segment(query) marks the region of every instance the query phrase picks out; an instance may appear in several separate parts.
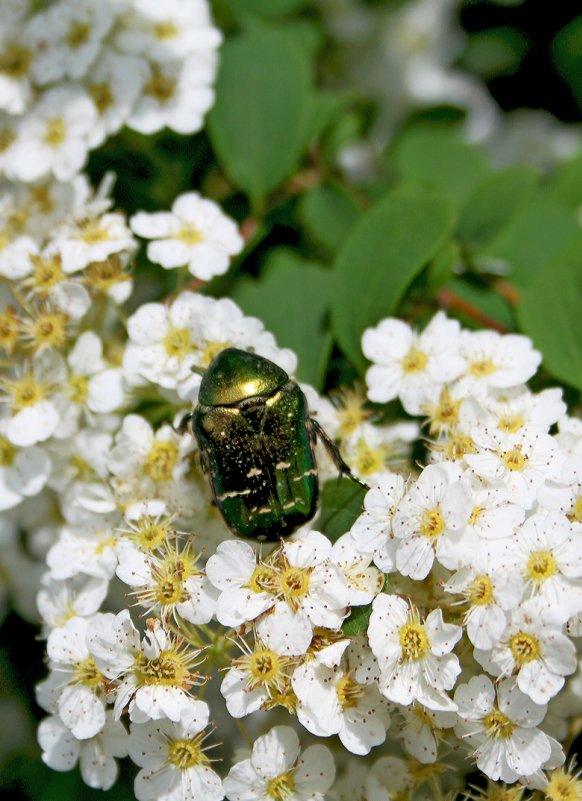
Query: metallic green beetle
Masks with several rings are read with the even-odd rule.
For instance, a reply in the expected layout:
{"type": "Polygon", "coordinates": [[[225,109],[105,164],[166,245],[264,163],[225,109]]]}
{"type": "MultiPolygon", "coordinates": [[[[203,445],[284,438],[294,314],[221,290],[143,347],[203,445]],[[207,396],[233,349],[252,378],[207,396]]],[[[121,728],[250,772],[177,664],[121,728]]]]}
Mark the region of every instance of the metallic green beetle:
{"type": "Polygon", "coordinates": [[[189,428],[198,441],[202,469],[208,476],[216,503],[227,525],[238,536],[265,541],[278,541],[312,518],[317,508],[318,479],[314,448],[318,436],[322,439],[339,471],[360,483],[343,460],[336,446],[314,419],[310,418],[305,395],[296,383],[276,364],[254,353],[228,348],[218,354],[203,375],[197,407],[182,421],[180,429],[189,428]]]}

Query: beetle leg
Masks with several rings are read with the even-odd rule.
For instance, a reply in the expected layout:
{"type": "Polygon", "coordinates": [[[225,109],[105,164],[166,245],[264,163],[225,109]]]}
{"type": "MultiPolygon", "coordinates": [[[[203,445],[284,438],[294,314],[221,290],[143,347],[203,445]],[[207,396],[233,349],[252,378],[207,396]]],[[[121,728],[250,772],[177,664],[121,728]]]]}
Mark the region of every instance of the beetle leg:
{"type": "Polygon", "coordinates": [[[172,428],[177,434],[182,435],[186,433],[191,433],[190,427],[190,423],[193,418],[193,412],[188,412],[182,417],[177,425],[171,425],[172,428]]]}
{"type": "Polygon", "coordinates": [[[314,442],[319,438],[325,447],[329,455],[339,472],[349,478],[356,483],[367,490],[369,487],[354,474],[343,459],[337,446],[318,422],[313,418],[309,418],[308,422],[310,427],[310,433],[314,442]]]}

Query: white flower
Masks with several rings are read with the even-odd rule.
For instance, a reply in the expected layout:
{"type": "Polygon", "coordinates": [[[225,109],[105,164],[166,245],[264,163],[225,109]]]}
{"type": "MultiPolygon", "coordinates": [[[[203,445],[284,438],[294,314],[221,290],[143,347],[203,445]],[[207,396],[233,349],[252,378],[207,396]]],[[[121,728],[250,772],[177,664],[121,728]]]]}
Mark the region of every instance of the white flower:
{"type": "Polygon", "coordinates": [[[141,724],[132,723],[129,741],[129,753],[133,761],[142,768],[135,779],[134,792],[138,801],[221,801],[224,795],[220,778],[210,767],[210,760],[204,752],[203,743],[206,736],[204,730],[208,723],[209,711],[206,703],[192,700],[177,722],[163,720],[141,724]]]}
{"type": "Polygon", "coordinates": [[[142,237],[155,240],[148,245],[147,252],[149,259],[167,269],[187,265],[190,272],[196,277],[206,281],[227,271],[232,256],[240,252],[243,246],[243,241],[234,222],[224,214],[218,205],[193,191],[180,196],[174,201],[171,212],[160,212],[152,214],[140,212],[132,217],[130,223],[133,231],[142,237]]]}
{"type": "Polygon", "coordinates": [[[60,357],[50,352],[44,351],[27,364],[27,369],[15,377],[1,379],[0,384],[6,395],[12,416],[7,420],[4,432],[5,436],[13,444],[24,448],[46,440],[53,435],[60,421],[60,410],[55,398],[55,393],[64,378],[64,365],[60,357]]]}
{"type": "Polygon", "coordinates": [[[547,433],[552,425],[556,424],[565,414],[567,407],[563,400],[563,393],[561,389],[556,388],[544,390],[538,393],[532,393],[526,386],[518,386],[510,389],[490,389],[488,395],[481,400],[486,407],[489,414],[495,418],[499,430],[509,433],[515,433],[525,425],[542,429],[547,433]]]}
{"type": "Polygon", "coordinates": [[[180,134],[190,134],[202,129],[205,114],[211,107],[214,101],[214,92],[211,86],[215,76],[217,59],[214,51],[201,55],[194,55],[180,61],[173,61],[152,65],[151,74],[126,124],[143,134],[152,134],[166,126],[180,134]]]}
{"type": "MultiPolygon", "coordinates": [[[[268,708],[271,703],[282,703],[290,689],[292,668],[299,661],[293,658],[304,652],[302,648],[297,648],[294,642],[289,639],[284,616],[278,614],[276,624],[264,627],[256,638],[253,649],[241,638],[239,642],[243,655],[232,660],[231,665],[221,684],[221,692],[226,701],[228,712],[232,717],[241,718],[261,708],[268,708]]],[[[309,628],[309,642],[311,639],[311,632],[309,628]]]]}
{"type": "Polygon", "coordinates": [[[349,532],[336,539],[331,552],[331,559],[339,568],[347,580],[348,590],[348,603],[349,607],[369,604],[382,589],[384,584],[384,576],[377,568],[370,565],[372,558],[370,554],[366,555],[359,552],[355,541],[349,532]]]}
{"type": "Polygon", "coordinates": [[[447,319],[443,312],[438,312],[421,334],[417,334],[405,323],[394,318],[385,319],[375,328],[365,330],[362,339],[362,349],[366,357],[375,364],[365,373],[369,400],[383,403],[398,397],[409,414],[420,414],[426,386],[445,383],[457,379],[463,368],[463,361],[459,354],[458,345],[460,326],[457,321],[447,319]]]}
{"type": "Polygon", "coordinates": [[[61,257],[62,269],[67,274],[74,273],[85,268],[93,262],[100,262],[104,261],[113,254],[124,252],[131,252],[136,248],[136,243],[121,213],[114,212],[97,215],[89,212],[84,216],[80,211],[74,219],[70,220],[62,226],[53,241],[53,246],[58,249],[61,257]]]}
{"type": "Polygon", "coordinates": [[[437,759],[438,743],[443,734],[443,730],[454,726],[457,719],[455,712],[447,711],[437,711],[426,709],[419,704],[414,704],[410,707],[402,709],[401,712],[404,718],[404,724],[401,728],[401,735],[405,749],[420,762],[424,764],[434,763],[437,759]]]}
{"type": "MultiPolygon", "coordinates": [[[[87,739],[93,737],[103,729],[106,720],[105,707],[105,678],[97,668],[88,648],[87,639],[88,619],[79,617],[74,617],[67,621],[64,626],[51,630],[47,643],[47,650],[53,673],[45,682],[46,687],[62,721],[77,739],[87,739]]],[[[42,683],[39,688],[42,697],[42,683]]]]}
{"type": "Polygon", "coordinates": [[[114,714],[118,719],[125,706],[129,703],[130,720],[145,723],[148,719],[157,720],[165,717],[175,722],[179,721],[183,712],[193,703],[188,691],[198,682],[198,675],[191,669],[200,662],[199,656],[200,652],[169,636],[157,619],[148,625],[145,636],[140,645],[140,637],[129,616],[128,610],[124,609],[118,615],[104,614],[93,619],[88,634],[89,647],[98,667],[107,678],[118,681],[114,706],[114,714]]]}
{"type": "Polygon", "coordinates": [[[201,59],[204,54],[217,48],[222,39],[219,31],[212,26],[208,5],[202,0],[193,0],[185,4],[182,0],[166,0],[162,5],[154,0],[134,0],[132,11],[124,17],[123,24],[116,37],[116,44],[120,49],[142,54],[155,61],[180,60],[194,52],[201,59]]]}
{"type": "Polygon", "coordinates": [[[511,537],[518,526],[524,521],[525,511],[519,504],[508,502],[508,491],[503,483],[492,484],[474,474],[465,474],[466,485],[470,491],[473,506],[466,528],[466,535],[471,537],[474,546],[478,547],[478,540],[496,540],[511,537]]]}
{"type": "Polygon", "coordinates": [[[393,572],[396,568],[396,549],[399,541],[395,539],[392,527],[393,516],[398,504],[404,495],[405,491],[405,483],[402,477],[394,473],[386,472],[383,476],[379,477],[366,494],[364,501],[364,510],[350,529],[350,533],[361,553],[374,553],[374,563],[385,573],[393,572]]]}
{"type": "Polygon", "coordinates": [[[51,465],[50,457],[44,449],[38,446],[18,448],[4,435],[8,422],[5,418],[0,420],[0,512],[18,505],[26,497],[37,495],[44,487],[50,475],[51,465]]]}
{"type": "Polygon", "coordinates": [[[460,469],[455,464],[428,465],[399,503],[394,514],[393,523],[394,536],[399,540],[396,553],[396,566],[401,573],[415,579],[423,579],[428,575],[435,557],[444,565],[452,569],[462,560],[467,544],[464,528],[471,513],[470,495],[460,469]]]}
{"type": "Polygon", "coordinates": [[[196,564],[198,558],[191,546],[191,540],[185,548],[178,549],[176,544],[166,542],[158,552],[149,554],[142,552],[131,542],[122,542],[118,550],[119,563],[116,572],[120,579],[135,589],[134,595],[137,603],[147,608],[149,612],[158,609],[165,620],[171,614],[195,624],[206,624],[212,619],[216,606],[217,592],[196,564]]]}
{"type": "Polygon", "coordinates": [[[504,560],[497,558],[497,553],[492,557],[479,548],[473,555],[470,565],[461,569],[443,584],[447,592],[462,594],[469,606],[464,615],[464,621],[469,639],[477,648],[486,649],[492,648],[499,640],[507,625],[506,611],[516,607],[522,597],[523,589],[519,581],[516,581],[514,572],[504,566],[504,560]]]}
{"type": "Polygon", "coordinates": [[[217,602],[216,617],[222,625],[235,627],[254,619],[274,605],[277,599],[276,594],[277,573],[272,566],[258,562],[255,551],[249,543],[236,540],[230,540],[220,544],[214,555],[210,557],[206,565],[206,573],[212,584],[222,592],[217,602]]]}
{"type": "Polygon", "coordinates": [[[473,430],[473,440],[480,452],[465,455],[465,460],[478,475],[504,486],[508,493],[508,500],[527,509],[531,508],[535,500],[538,488],[548,479],[559,478],[558,449],[555,440],[549,435],[538,429],[523,427],[514,435],[496,430],[473,430]]]}
{"type": "Polygon", "coordinates": [[[463,331],[460,335],[458,344],[462,357],[466,360],[467,367],[461,382],[466,393],[480,394],[486,392],[488,387],[508,389],[523,384],[535,374],[541,361],[541,354],[533,349],[531,340],[524,336],[511,334],[503,336],[493,331],[463,331]]]}
{"type": "Polygon", "coordinates": [[[507,553],[508,560],[515,563],[519,573],[518,582],[531,596],[540,600],[543,604],[560,622],[565,623],[569,617],[582,611],[582,531],[575,529],[564,515],[557,512],[551,512],[547,514],[537,513],[531,515],[520,528],[517,535],[510,543],[507,553]]]}
{"type": "Polygon", "coordinates": [[[95,108],[89,97],[78,88],[63,86],[47,91],[22,121],[17,142],[14,146],[10,162],[11,177],[24,181],[34,181],[52,172],[58,180],[68,180],[81,170],[85,162],[88,150],[88,138],[96,119],[95,108]]]}
{"type": "Polygon", "coordinates": [[[521,692],[511,679],[505,679],[497,687],[497,693],[489,678],[483,676],[477,676],[457,688],[455,695],[460,721],[456,728],[457,734],[475,748],[474,754],[478,768],[494,781],[515,782],[521,777],[534,775],[551,758],[555,741],[536,727],[544,718],[547,706],[536,704],[521,692]]]}
{"type": "Polygon", "coordinates": [[[27,41],[31,42],[34,55],[33,70],[35,82],[41,84],[51,83],[60,79],[66,75],[72,78],[82,77],[95,59],[101,47],[101,42],[111,26],[112,18],[109,4],[94,0],[61,0],[57,5],[31,18],[26,30],[27,41]]]}
{"type": "MultiPolygon", "coordinates": [[[[3,67],[0,71],[0,108],[4,109],[11,115],[19,115],[23,113],[30,103],[32,95],[31,79],[31,63],[33,59],[33,54],[26,37],[16,25],[13,29],[7,19],[3,18],[3,29],[0,33],[0,63],[3,67]]],[[[19,21],[21,27],[23,21],[19,21]]]]}
{"type": "Polygon", "coordinates": [[[453,687],[461,669],[457,657],[450,652],[462,635],[462,630],[459,626],[443,623],[441,609],[433,610],[423,623],[416,609],[397,596],[381,594],[374,599],[368,630],[370,645],[380,667],[379,688],[389,700],[405,705],[417,701],[434,710],[454,710],[455,706],[445,692],[453,687]]]}
{"type": "Polygon", "coordinates": [[[38,610],[45,624],[53,628],[64,626],[68,620],[74,617],[87,617],[97,613],[106,596],[108,588],[108,580],[101,578],[91,577],[80,574],[68,580],[57,580],[46,574],[43,578],[37,597],[38,610]]]}
{"type": "Polygon", "coordinates": [[[98,734],[91,738],[78,741],[57,715],[46,718],[39,725],[38,738],[42,751],[42,761],[54,770],[61,771],[71,770],[79,760],[81,773],[84,782],[91,787],[103,790],[109,790],[117,779],[118,767],[114,757],[122,758],[126,756],[128,751],[126,730],[121,722],[113,720],[109,712],[104,727],[98,734]]]}
{"type": "Polygon", "coordinates": [[[512,612],[510,620],[499,642],[493,646],[492,651],[483,651],[477,648],[474,653],[476,660],[491,674],[502,677],[515,675],[516,684],[522,692],[538,704],[545,704],[562,689],[565,681],[564,676],[573,673],[577,668],[576,647],[562,632],[562,627],[551,614],[541,606],[538,598],[525,602],[512,612]]]}
{"type": "Polygon", "coordinates": [[[113,532],[110,518],[106,518],[81,525],[68,525],[62,527],[59,539],[49,550],[46,561],[53,578],[60,580],[69,579],[80,573],[102,578],[110,579],[114,574],[117,563],[117,557],[115,549],[118,536],[113,532]]]}
{"type": "Polygon", "coordinates": [[[292,679],[293,689],[298,699],[297,718],[311,732],[319,736],[338,735],[345,748],[353,753],[361,755],[369,753],[371,748],[384,742],[389,721],[388,706],[374,683],[363,683],[357,669],[366,655],[361,653],[365,648],[358,642],[349,646],[344,652],[341,664],[330,668],[318,661],[309,661],[295,670],[292,679]]]}
{"type": "Polygon", "coordinates": [[[326,746],[314,745],[301,752],[297,734],[289,726],[276,726],[254,742],[251,757],[235,764],[223,782],[225,795],[229,801],[279,801],[283,798],[287,801],[324,801],[325,795],[331,786],[335,776],[335,767],[333,758],[326,746]]]}
{"type": "Polygon", "coordinates": [[[147,62],[141,58],[120,54],[105,46],[101,52],[98,59],[85,79],[84,83],[97,111],[98,119],[93,130],[89,135],[89,143],[92,148],[100,145],[109,136],[117,132],[129,117],[135,105],[149,74],[147,62]]]}

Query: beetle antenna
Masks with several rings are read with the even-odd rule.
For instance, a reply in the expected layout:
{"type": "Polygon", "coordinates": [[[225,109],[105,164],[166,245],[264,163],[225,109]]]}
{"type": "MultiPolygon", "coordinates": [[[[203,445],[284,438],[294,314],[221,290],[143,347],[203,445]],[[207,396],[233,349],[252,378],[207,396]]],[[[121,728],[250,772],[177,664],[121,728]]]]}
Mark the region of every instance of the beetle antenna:
{"type": "Polygon", "coordinates": [[[316,419],[310,417],[309,421],[315,438],[319,438],[326,449],[330,457],[341,475],[344,475],[363,488],[368,490],[369,486],[355,475],[342,457],[338,447],[336,444],[322,427],[316,419]]]}
{"type": "Polygon", "coordinates": [[[206,369],[197,365],[192,365],[190,369],[191,369],[191,372],[195,373],[201,376],[205,375],[206,369]]]}

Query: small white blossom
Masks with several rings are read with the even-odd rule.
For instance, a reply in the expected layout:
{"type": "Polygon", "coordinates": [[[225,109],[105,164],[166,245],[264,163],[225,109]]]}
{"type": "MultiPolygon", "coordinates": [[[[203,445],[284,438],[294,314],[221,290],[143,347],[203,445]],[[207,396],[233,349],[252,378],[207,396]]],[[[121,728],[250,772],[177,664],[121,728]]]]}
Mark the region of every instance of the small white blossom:
{"type": "Polygon", "coordinates": [[[527,337],[513,334],[503,335],[493,331],[463,331],[459,338],[458,346],[467,366],[461,382],[466,393],[480,394],[486,392],[488,387],[507,389],[521,385],[533,376],[541,362],[541,354],[533,349],[531,340],[527,337]]]}
{"type": "Polygon", "coordinates": [[[372,553],[374,557],[374,563],[385,573],[393,572],[396,568],[396,550],[399,541],[395,539],[392,527],[394,513],[405,492],[405,483],[403,477],[389,472],[377,479],[366,494],[364,501],[364,510],[352,526],[350,533],[361,553],[372,553]]]}

